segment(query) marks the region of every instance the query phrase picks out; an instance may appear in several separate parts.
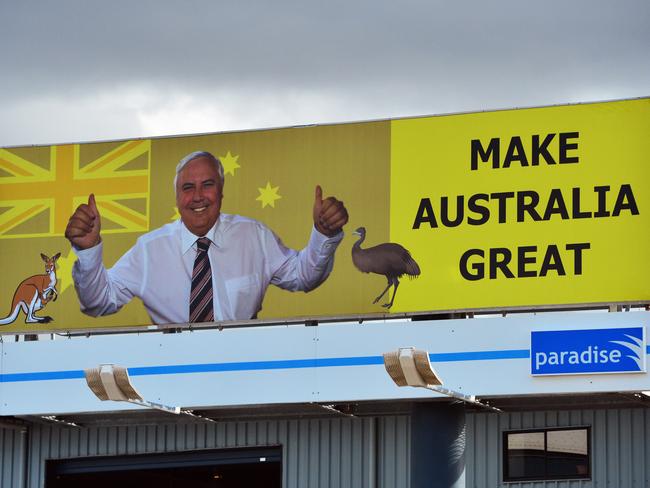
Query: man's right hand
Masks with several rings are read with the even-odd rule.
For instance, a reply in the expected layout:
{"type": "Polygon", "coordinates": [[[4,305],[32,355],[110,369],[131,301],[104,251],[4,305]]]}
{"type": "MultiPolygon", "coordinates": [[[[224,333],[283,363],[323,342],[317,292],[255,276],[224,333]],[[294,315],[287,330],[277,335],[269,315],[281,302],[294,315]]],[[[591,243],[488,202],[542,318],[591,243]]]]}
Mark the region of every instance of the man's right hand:
{"type": "Polygon", "coordinates": [[[88,204],[82,204],[78,207],[70,218],[65,232],[65,236],[76,249],[87,249],[95,246],[101,242],[100,232],[101,224],[101,220],[95,200],[94,194],[90,194],[88,200],[88,204]]]}

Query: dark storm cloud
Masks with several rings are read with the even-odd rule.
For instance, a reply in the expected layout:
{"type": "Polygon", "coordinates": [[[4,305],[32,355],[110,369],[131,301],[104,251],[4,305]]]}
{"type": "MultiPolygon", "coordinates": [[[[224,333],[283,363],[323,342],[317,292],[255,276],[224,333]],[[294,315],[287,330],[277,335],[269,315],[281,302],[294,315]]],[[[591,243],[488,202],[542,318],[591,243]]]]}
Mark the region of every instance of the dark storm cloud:
{"type": "MultiPolygon", "coordinates": [[[[267,125],[367,118],[630,97],[649,95],[650,2],[638,1],[459,2],[419,1],[389,2],[308,2],[122,1],[107,2],[76,1],[0,2],[0,16],[4,21],[0,33],[3,67],[0,77],[0,99],[3,109],[0,144],[53,141],[52,136],[66,140],[143,135],[137,130],[152,130],[137,119],[154,120],[157,105],[169,116],[204,107],[206,118],[220,117],[239,127],[244,123],[267,125]],[[38,117],[39,108],[53,110],[48,118],[38,117]],[[311,111],[301,103],[312,103],[315,110],[311,111]]],[[[182,125],[166,129],[174,133],[185,130],[182,125]]],[[[221,122],[204,130],[226,129],[221,122]]]]}

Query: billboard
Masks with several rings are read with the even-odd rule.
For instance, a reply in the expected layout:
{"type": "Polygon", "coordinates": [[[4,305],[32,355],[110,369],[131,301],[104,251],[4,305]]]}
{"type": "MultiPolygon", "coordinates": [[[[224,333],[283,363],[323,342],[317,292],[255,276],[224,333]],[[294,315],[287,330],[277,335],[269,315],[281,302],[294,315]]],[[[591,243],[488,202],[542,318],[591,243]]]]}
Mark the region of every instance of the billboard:
{"type": "Polygon", "coordinates": [[[650,245],[650,164],[650,99],[644,99],[331,125],[121,141],[0,149],[0,247],[4,278],[0,283],[0,332],[148,325],[152,322],[137,298],[115,314],[95,319],[81,314],[70,273],[76,258],[63,234],[72,211],[94,192],[101,215],[105,265],[110,268],[135,242],[137,237],[179,218],[172,182],[179,159],[196,150],[208,150],[221,159],[225,172],[222,212],[254,218],[269,226],[290,248],[302,249],[309,239],[315,186],[345,202],[350,217],[330,277],[310,293],[291,293],[269,286],[259,317],[265,320],[365,314],[626,302],[650,302],[647,274],[650,245]],[[413,261],[395,269],[380,261],[407,250],[413,261]],[[52,265],[56,276],[55,288],[37,297],[34,290],[50,286],[52,265]],[[362,245],[353,233],[364,227],[362,245]]]}

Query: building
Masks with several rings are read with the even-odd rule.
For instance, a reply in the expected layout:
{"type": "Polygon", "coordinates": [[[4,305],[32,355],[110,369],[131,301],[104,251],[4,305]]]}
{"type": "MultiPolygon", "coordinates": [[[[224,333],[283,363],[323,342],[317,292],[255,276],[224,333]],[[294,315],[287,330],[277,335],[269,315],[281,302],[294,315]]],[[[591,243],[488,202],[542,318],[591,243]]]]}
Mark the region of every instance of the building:
{"type": "MultiPolygon", "coordinates": [[[[34,313],[52,315],[54,321],[28,325],[22,312],[0,328],[0,487],[137,486],[154,483],[161,486],[396,487],[647,487],[650,483],[650,387],[647,369],[650,294],[647,285],[650,188],[647,161],[650,99],[626,101],[414,119],[95,144],[2,149],[8,179],[0,179],[0,198],[11,209],[0,215],[0,247],[7,276],[0,288],[7,301],[33,271],[35,256],[60,253],[56,267],[59,300],[34,313]],[[386,284],[384,276],[358,273],[349,257],[354,245],[347,237],[338,252],[335,272],[321,288],[306,297],[270,292],[264,302],[266,315],[258,320],[152,326],[137,302],[111,318],[94,321],[80,314],[68,273],[74,260],[61,233],[68,209],[95,185],[103,187],[99,207],[108,220],[105,259],[114,260],[132,244],[133,237],[170,220],[173,197],[166,186],[174,164],[187,149],[225,147],[226,184],[245,213],[268,222],[295,247],[311,217],[300,214],[303,181],[328,176],[323,188],[350,195],[351,225],[368,227],[368,242],[399,242],[409,249],[423,270],[420,279],[402,284],[391,313],[370,302],[386,284]],[[410,347],[428,353],[415,363],[419,372],[430,362],[442,384],[436,388],[398,387],[386,370],[384,354],[410,347]],[[87,370],[110,364],[127,369],[131,384],[143,400],[137,405],[123,401],[101,401],[89,386],[106,380],[107,368],[87,382],[87,370]],[[255,200],[252,176],[285,160],[297,184],[291,191],[268,179],[255,200]],[[67,188],[40,201],[35,196],[50,179],[67,188]],[[313,165],[300,169],[305,154],[314,156],[313,165]],[[28,196],[18,204],[15,182],[28,196]],[[39,333],[41,340],[11,340],[39,333]]],[[[419,378],[404,369],[402,383],[419,378]]]]}

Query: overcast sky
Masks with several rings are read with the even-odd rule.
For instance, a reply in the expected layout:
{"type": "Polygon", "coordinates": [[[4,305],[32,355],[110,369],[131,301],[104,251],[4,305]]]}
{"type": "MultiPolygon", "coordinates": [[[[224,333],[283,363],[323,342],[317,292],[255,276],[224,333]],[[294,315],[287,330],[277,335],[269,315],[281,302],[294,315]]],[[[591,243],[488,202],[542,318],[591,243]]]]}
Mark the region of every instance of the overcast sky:
{"type": "Polygon", "coordinates": [[[184,1],[0,0],[0,55],[0,146],[87,141],[370,119],[650,96],[650,0],[438,1],[353,1],[244,1],[190,0],[184,1]]]}

